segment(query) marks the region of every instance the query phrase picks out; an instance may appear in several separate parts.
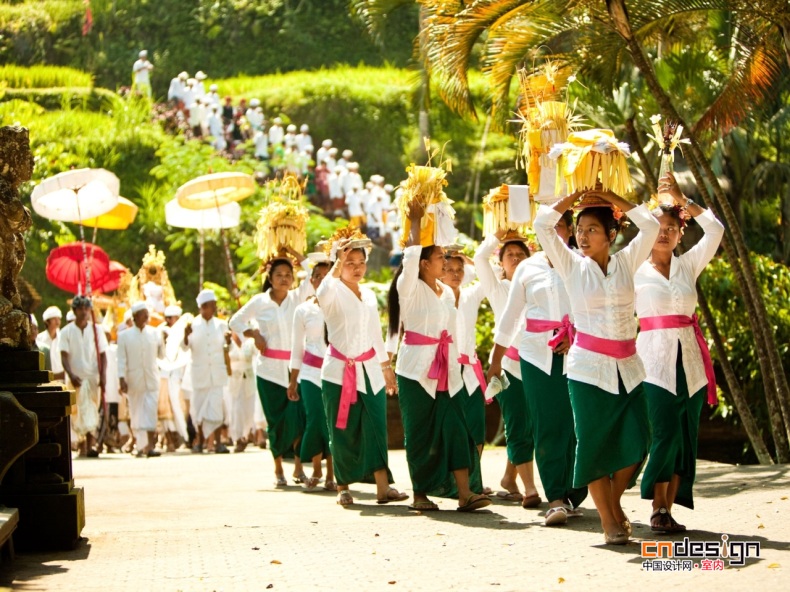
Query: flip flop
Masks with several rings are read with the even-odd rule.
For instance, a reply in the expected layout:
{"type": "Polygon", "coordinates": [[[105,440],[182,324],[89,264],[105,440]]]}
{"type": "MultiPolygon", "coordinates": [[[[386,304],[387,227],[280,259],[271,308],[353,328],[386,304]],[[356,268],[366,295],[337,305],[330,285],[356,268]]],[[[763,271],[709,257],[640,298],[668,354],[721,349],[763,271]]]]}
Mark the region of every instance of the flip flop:
{"type": "Polygon", "coordinates": [[[336,500],[336,504],[345,507],[352,505],[354,502],[349,490],[343,490],[338,493],[336,500]]]}
{"type": "Polygon", "coordinates": [[[438,505],[431,501],[417,501],[419,502],[414,502],[407,507],[411,510],[422,511],[439,511],[438,505]]]}
{"type": "Polygon", "coordinates": [[[527,496],[525,496],[522,501],[522,507],[526,509],[537,508],[543,501],[537,493],[527,496]]]}
{"type": "Polygon", "coordinates": [[[320,482],[320,478],[316,477],[310,477],[304,485],[305,485],[305,490],[308,491],[313,491],[317,487],[320,482]]]}
{"type": "Polygon", "coordinates": [[[568,519],[567,510],[562,506],[549,508],[544,517],[544,522],[545,526],[557,526],[566,524],[568,519]]]}
{"type": "Polygon", "coordinates": [[[457,508],[457,511],[464,512],[472,512],[476,510],[487,506],[491,504],[490,498],[482,494],[471,494],[465,503],[457,508]]]}
{"type": "Polygon", "coordinates": [[[337,491],[337,484],[333,481],[326,481],[323,487],[324,490],[329,491],[337,491]]]}
{"type": "Polygon", "coordinates": [[[285,487],[289,484],[288,483],[284,476],[282,477],[277,477],[275,484],[275,487],[285,487]]]}
{"type": "Polygon", "coordinates": [[[499,491],[496,493],[496,497],[501,500],[506,501],[521,502],[523,499],[523,495],[519,492],[499,491]]]}
{"type": "Polygon", "coordinates": [[[302,475],[294,475],[292,476],[294,483],[294,484],[299,485],[306,484],[309,480],[305,473],[300,474],[302,475]]]}
{"type": "Polygon", "coordinates": [[[377,497],[377,504],[387,504],[391,502],[396,502],[405,501],[409,497],[407,493],[400,492],[394,488],[389,488],[387,493],[387,497],[383,499],[377,497]]]}

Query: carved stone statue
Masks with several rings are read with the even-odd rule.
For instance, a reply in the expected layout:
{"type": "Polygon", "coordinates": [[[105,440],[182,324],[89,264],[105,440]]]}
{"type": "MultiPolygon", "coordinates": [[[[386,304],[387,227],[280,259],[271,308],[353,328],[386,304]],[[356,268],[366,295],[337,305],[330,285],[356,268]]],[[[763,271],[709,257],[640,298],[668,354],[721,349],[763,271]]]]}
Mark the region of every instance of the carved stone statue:
{"type": "Polygon", "coordinates": [[[24,234],[32,225],[31,215],[19,198],[18,189],[20,184],[29,180],[32,174],[34,163],[29,144],[28,129],[19,127],[5,126],[0,128],[0,348],[22,349],[26,350],[31,348],[31,335],[29,314],[21,310],[21,301],[17,285],[17,278],[24,264],[26,253],[24,234]]]}

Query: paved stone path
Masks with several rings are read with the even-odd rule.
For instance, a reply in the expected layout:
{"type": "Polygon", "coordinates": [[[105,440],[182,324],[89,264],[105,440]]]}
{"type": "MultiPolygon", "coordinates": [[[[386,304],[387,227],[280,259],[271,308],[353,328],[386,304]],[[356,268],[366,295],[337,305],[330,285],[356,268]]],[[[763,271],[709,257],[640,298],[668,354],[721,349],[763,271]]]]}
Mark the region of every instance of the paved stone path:
{"type": "MultiPolygon", "coordinates": [[[[456,512],[454,500],[437,500],[444,511],[422,514],[408,510],[405,504],[376,505],[373,485],[355,487],[356,504],[347,510],[336,506],[330,492],[305,493],[295,486],[278,490],[273,487],[273,464],[268,451],[249,450],[241,454],[199,456],[181,452],[156,459],[136,459],[124,454],[74,461],[76,484],[85,488],[87,523],[82,544],[70,553],[18,555],[15,562],[0,564],[0,585],[16,590],[145,591],[330,590],[358,592],[373,590],[497,590],[650,590],[664,589],[787,591],[790,556],[790,467],[739,467],[703,462],[699,465],[695,512],[677,507],[675,517],[690,528],[687,535],[691,541],[720,541],[723,532],[732,540],[760,541],[761,559],[749,559],[743,568],[726,567],[723,572],[653,573],[643,570],[639,540],[654,540],[647,524],[650,504],[638,498],[638,487],[626,493],[623,504],[634,525],[634,542],[624,547],[605,547],[591,499],[584,503],[585,515],[561,529],[542,526],[544,508],[524,511],[518,504],[497,502],[472,516],[456,512]]],[[[505,459],[503,449],[490,449],[483,454],[484,477],[490,486],[497,485],[505,459]]],[[[408,490],[409,483],[404,451],[392,451],[390,459],[397,486],[408,490]]],[[[682,541],[680,535],[661,539],[682,541]]]]}

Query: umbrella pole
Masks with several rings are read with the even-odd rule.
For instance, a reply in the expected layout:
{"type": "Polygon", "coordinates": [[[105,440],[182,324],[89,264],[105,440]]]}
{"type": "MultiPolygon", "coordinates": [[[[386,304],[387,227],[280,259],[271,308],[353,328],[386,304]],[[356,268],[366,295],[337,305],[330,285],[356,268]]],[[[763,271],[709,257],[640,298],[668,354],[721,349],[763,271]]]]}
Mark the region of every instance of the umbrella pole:
{"type": "Polygon", "coordinates": [[[200,252],[199,267],[199,291],[203,289],[204,281],[204,270],[205,248],[205,244],[204,231],[201,229],[199,229],[199,248],[200,252]]]}
{"type": "Polygon", "coordinates": [[[221,228],[220,233],[223,243],[230,278],[233,298],[235,298],[238,306],[241,308],[239,291],[237,286],[236,277],[228,241],[227,237],[221,228]]]}
{"type": "MultiPolygon", "coordinates": [[[[219,231],[222,240],[226,258],[231,285],[232,294],[236,301],[238,306],[241,307],[239,291],[238,288],[228,240],[221,225],[219,231]]],[[[218,217],[221,221],[221,214],[220,205],[216,193],[214,194],[218,217]]]]}

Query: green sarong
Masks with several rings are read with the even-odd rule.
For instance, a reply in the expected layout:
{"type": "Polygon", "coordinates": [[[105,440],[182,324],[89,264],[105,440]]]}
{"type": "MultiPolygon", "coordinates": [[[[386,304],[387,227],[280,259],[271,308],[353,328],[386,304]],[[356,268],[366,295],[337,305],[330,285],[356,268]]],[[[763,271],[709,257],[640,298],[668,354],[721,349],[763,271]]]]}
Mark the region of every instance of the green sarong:
{"type": "Polygon", "coordinates": [[[357,391],[358,401],[350,407],[346,429],[338,429],[336,425],[342,387],[326,380],[322,381],[323,401],[329,436],[329,443],[337,483],[342,486],[358,482],[375,483],[373,473],[382,469],[386,469],[389,483],[394,483],[388,464],[386,411],[387,407],[386,396],[383,389],[374,394],[366,371],[365,374],[366,392],[357,391]]]}
{"type": "Polygon", "coordinates": [[[469,398],[464,388],[451,398],[447,391],[437,392],[436,398],[431,397],[418,382],[398,375],[399,402],[402,414],[405,447],[412,485],[415,492],[434,496],[458,498],[458,493],[453,471],[468,469],[470,489],[477,494],[483,490],[478,453],[464,414],[465,399],[469,398]]]}
{"type": "Polygon", "coordinates": [[[463,408],[465,419],[476,446],[481,446],[485,444],[486,427],[485,414],[485,400],[481,388],[479,387],[470,395],[464,397],[463,404],[463,408]]]}
{"type": "Polygon", "coordinates": [[[573,474],[575,458],[576,438],[574,432],[574,422],[566,376],[562,374],[564,356],[553,353],[551,375],[547,375],[542,370],[521,358],[521,371],[524,391],[528,402],[529,412],[533,427],[535,459],[547,501],[568,500],[576,507],[587,497],[587,487],[573,488],[573,474]]]}
{"type": "Polygon", "coordinates": [[[690,398],[680,353],[677,360],[676,381],[677,395],[653,384],[643,383],[647,405],[652,436],[650,454],[641,483],[641,499],[653,499],[655,483],[668,483],[675,474],[681,476],[675,503],[691,509],[694,508],[692,489],[695,479],[699,424],[707,387],[702,388],[690,398]]]}
{"type": "Polygon", "coordinates": [[[315,456],[321,454],[323,458],[330,455],[328,430],[321,388],[307,380],[302,380],[299,384],[299,391],[305,414],[305,426],[300,447],[300,457],[303,462],[308,462],[315,456]]]}
{"type": "Polygon", "coordinates": [[[284,456],[289,458],[299,452],[294,446],[303,434],[305,422],[304,409],[302,403],[298,401],[290,401],[287,397],[287,392],[286,388],[257,376],[257,388],[267,422],[268,446],[274,458],[284,456]]]}
{"type": "Polygon", "coordinates": [[[507,378],[510,382],[510,386],[496,395],[503,416],[507,455],[511,463],[517,466],[521,464],[533,461],[534,455],[533,428],[528,406],[521,380],[506,371],[507,378]]]}
{"type": "Polygon", "coordinates": [[[573,487],[583,487],[602,477],[611,476],[619,470],[635,464],[639,465],[626,488],[631,488],[635,483],[647,454],[650,438],[646,401],[641,384],[628,394],[618,375],[619,394],[615,395],[589,384],[570,379],[568,381],[577,441],[573,483],[573,487]]]}

